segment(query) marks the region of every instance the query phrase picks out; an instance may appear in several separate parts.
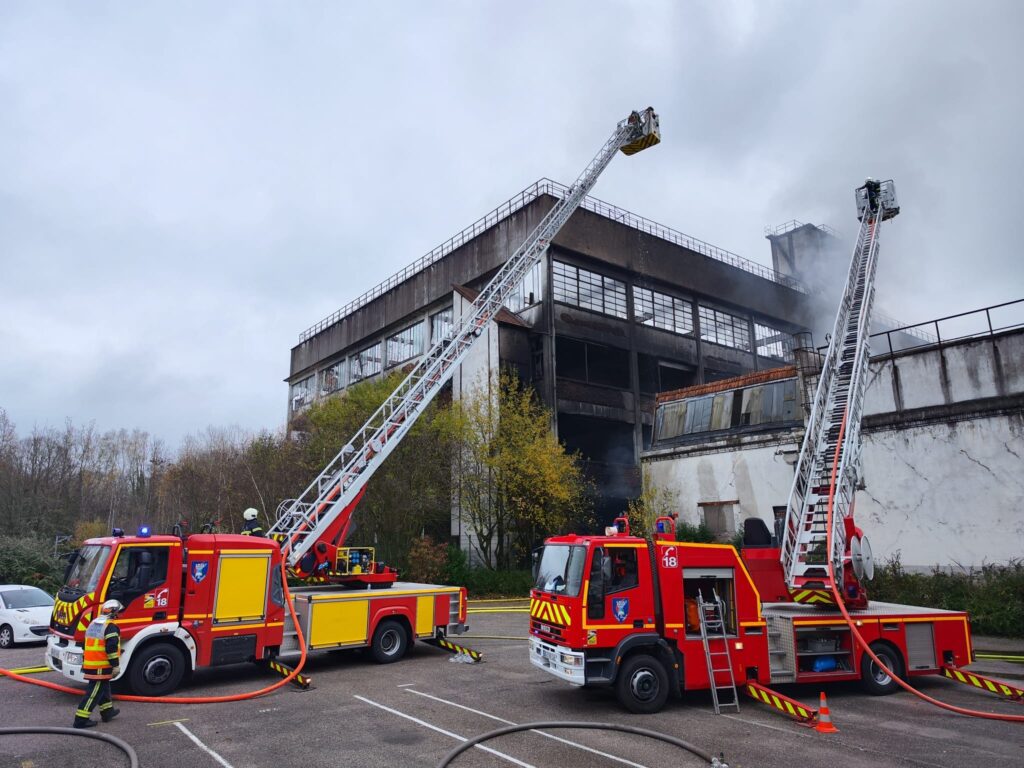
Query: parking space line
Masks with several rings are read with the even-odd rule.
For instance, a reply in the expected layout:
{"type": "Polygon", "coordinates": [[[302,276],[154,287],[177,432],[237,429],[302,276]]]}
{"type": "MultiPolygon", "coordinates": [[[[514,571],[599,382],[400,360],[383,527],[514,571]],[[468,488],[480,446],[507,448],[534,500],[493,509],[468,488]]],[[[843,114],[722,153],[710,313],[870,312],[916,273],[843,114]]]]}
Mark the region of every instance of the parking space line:
{"type": "Polygon", "coordinates": [[[190,718],[183,718],[181,719],[177,719],[148,723],[147,726],[157,726],[173,724],[181,722],[188,722],[190,718]]]}
{"type": "MultiPolygon", "coordinates": [[[[468,741],[467,737],[463,737],[415,717],[368,699],[359,695],[354,695],[355,698],[380,709],[384,710],[442,734],[462,742],[468,741]]],[[[477,743],[475,747],[520,766],[524,768],[537,768],[531,764],[524,762],[504,753],[477,743]]]]}
{"type": "Polygon", "coordinates": [[[196,736],[180,722],[176,722],[173,724],[201,749],[212,757],[219,764],[225,768],[234,768],[223,757],[206,745],[196,736]]]}
{"type": "MultiPolygon", "coordinates": [[[[635,768],[648,768],[648,767],[631,761],[590,747],[583,744],[566,739],[535,729],[531,732],[553,740],[603,757],[616,762],[635,768]]],[[[519,725],[514,722],[485,712],[420,691],[409,688],[404,688],[405,691],[445,704],[509,725],[519,725]]]]}

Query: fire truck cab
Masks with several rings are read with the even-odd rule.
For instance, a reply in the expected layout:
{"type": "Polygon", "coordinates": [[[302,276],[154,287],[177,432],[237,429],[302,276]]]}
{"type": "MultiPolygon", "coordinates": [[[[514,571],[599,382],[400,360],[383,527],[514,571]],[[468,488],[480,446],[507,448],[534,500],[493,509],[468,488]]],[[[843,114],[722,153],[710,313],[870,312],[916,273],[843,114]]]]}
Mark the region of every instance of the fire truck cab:
{"type": "Polygon", "coordinates": [[[605,536],[565,536],[549,539],[535,561],[535,586],[531,593],[530,656],[532,664],[574,685],[613,685],[620,703],[633,712],[654,712],[661,708],[669,695],[689,689],[706,689],[710,686],[698,612],[698,595],[707,601],[718,595],[735,666],[744,672],[741,678],[769,682],[769,660],[760,600],[756,588],[734,548],[727,545],[676,542],[672,533],[658,533],[652,541],[629,535],[628,527],[620,523],[620,530],[605,536]]]}

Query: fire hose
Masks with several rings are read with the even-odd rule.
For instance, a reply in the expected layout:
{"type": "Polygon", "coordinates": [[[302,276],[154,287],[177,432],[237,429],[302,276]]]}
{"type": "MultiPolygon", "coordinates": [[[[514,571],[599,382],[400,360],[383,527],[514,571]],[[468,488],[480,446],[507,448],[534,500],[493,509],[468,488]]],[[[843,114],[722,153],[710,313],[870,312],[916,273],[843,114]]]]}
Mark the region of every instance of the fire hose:
{"type": "MultiPolygon", "coordinates": [[[[837,587],[833,559],[830,555],[828,565],[831,587],[836,603],[856,642],[879,668],[893,679],[900,687],[928,703],[954,713],[974,717],[1020,723],[1024,723],[1024,715],[1012,715],[986,712],[959,707],[933,698],[915,688],[903,680],[884,664],[871,648],[856,626],[847,609],[841,593],[837,587]]],[[[840,450],[845,430],[847,417],[844,411],[836,446],[832,468],[827,510],[827,552],[832,553],[834,531],[833,526],[833,507],[840,450]]]]}
{"type": "MultiPolygon", "coordinates": [[[[301,653],[299,662],[286,677],[270,685],[255,691],[232,695],[201,697],[165,697],[119,694],[113,695],[114,699],[125,701],[152,703],[189,704],[222,703],[240,701],[254,698],[268,694],[292,681],[301,671],[307,659],[307,653],[304,639],[288,586],[284,562],[281,565],[282,580],[285,600],[297,633],[297,637],[301,653]]],[[[81,695],[82,690],[42,680],[36,680],[0,667],[0,675],[6,676],[18,681],[74,695],[81,695]]]]}

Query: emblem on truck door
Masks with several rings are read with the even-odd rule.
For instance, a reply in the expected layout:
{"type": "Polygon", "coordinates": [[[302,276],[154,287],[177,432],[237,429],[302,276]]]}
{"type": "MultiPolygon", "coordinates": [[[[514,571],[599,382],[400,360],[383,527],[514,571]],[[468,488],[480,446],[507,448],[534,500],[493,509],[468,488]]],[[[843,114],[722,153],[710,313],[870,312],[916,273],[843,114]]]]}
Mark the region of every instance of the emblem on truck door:
{"type": "Polygon", "coordinates": [[[208,572],[209,561],[203,560],[192,561],[191,568],[191,575],[193,580],[198,584],[204,580],[208,572]]]}
{"type": "Polygon", "coordinates": [[[629,613],[629,598],[618,598],[612,600],[613,613],[617,621],[621,622],[625,621],[629,613]]]}

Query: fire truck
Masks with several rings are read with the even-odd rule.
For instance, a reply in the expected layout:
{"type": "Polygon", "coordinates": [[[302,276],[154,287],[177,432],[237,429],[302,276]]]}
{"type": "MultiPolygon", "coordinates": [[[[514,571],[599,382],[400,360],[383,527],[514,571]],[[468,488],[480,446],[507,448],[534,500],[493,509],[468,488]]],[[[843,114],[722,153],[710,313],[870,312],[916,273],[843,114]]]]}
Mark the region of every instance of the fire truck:
{"type": "Polygon", "coordinates": [[[881,222],[899,213],[893,183],[869,180],[854,192],[861,224],[843,297],[810,411],[781,535],[774,538],[760,518],[745,520],[742,557],[731,545],[676,542],[674,518],[659,517],[651,537],[631,536],[627,519],[621,518],[602,535],[552,537],[535,556],[535,588],[531,591],[530,660],[535,666],[576,686],[613,686],[620,704],[636,713],[660,711],[669,696],[693,690],[710,690],[715,711],[739,707],[737,685],[768,691],[767,685],[857,680],[872,694],[895,693],[899,684],[859,648],[835,601],[833,586],[853,612],[856,627],[883,664],[900,677],[934,674],[972,662],[970,624],[966,613],[868,601],[866,585],[874,573],[871,546],[852,516],[859,465],[861,407],[867,380],[868,331],[881,222]]]}
{"type": "Polygon", "coordinates": [[[265,660],[280,671],[278,658],[299,652],[299,627],[307,649],[367,647],[378,662],[398,661],[415,639],[433,640],[449,650],[464,650],[444,638],[466,632],[466,594],[464,588],[397,582],[398,571],[376,560],[374,548],[345,546],[354,513],[371,477],[453,375],[489,323],[547,251],[548,246],[618,152],[631,156],[660,142],[658,115],[649,107],[622,120],[579,177],[484,288],[447,335],[426,352],[399,385],[297,499],[282,501],[267,538],[208,533],[156,537],[142,528],[138,536],[115,535],[86,541],[69,567],[52,614],[45,659],[48,667],[81,682],[85,629],[104,601],[116,597],[127,609],[115,620],[122,632],[121,676],[140,695],[165,695],[195,668],[265,660]],[[290,575],[311,584],[290,592],[299,624],[297,629],[285,604],[287,593],[281,577],[282,563],[290,575]]]}

